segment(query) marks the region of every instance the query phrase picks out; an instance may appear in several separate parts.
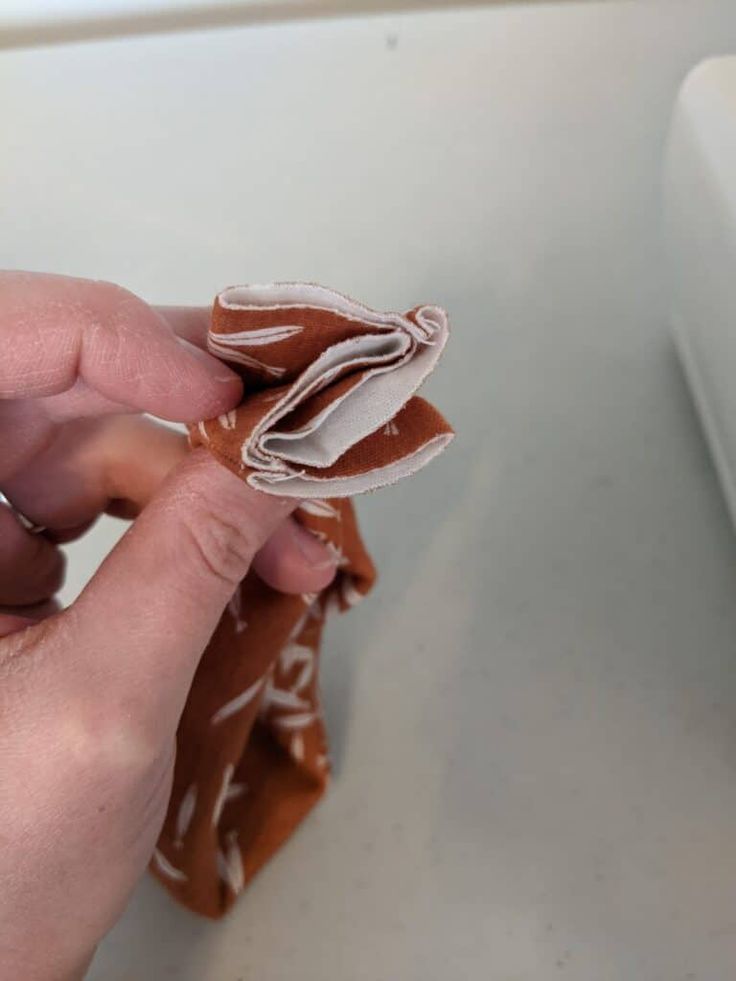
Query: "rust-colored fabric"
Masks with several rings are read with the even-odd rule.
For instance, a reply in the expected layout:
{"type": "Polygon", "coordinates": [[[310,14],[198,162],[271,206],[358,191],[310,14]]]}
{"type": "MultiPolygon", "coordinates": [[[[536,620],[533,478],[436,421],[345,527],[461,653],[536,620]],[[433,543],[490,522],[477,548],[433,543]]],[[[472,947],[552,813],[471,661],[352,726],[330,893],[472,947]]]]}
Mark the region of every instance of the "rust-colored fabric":
{"type": "Polygon", "coordinates": [[[190,443],[207,447],[224,465],[263,492],[300,498],[296,519],[327,543],[338,560],[338,574],[330,587],[318,595],[290,596],[276,592],[250,573],[235,593],[201,661],[179,726],[174,784],[168,813],[152,863],[152,870],[177,900],[200,914],[216,918],[226,911],[250,879],[280,846],[325,791],[329,775],[328,747],[320,708],[318,669],[321,632],[328,613],[353,607],[370,589],[376,573],[362,543],[349,495],[391,483],[419,469],[448,443],[453,433],[441,416],[414,392],[435,365],[447,338],[447,318],[438,307],[418,307],[406,314],[380,314],[330,290],[306,284],[275,284],[268,286],[230,288],[216,298],[208,346],[212,352],[241,370],[247,395],[238,410],[190,428],[190,443]]]}

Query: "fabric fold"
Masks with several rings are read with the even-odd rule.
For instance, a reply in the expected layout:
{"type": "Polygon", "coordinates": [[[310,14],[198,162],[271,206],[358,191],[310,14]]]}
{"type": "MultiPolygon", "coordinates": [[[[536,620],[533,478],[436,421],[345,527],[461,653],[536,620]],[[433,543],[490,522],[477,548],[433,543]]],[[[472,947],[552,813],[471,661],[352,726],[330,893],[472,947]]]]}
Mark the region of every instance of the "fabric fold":
{"type": "Polygon", "coordinates": [[[349,496],[394,482],[426,465],[452,439],[452,429],[432,406],[414,394],[437,363],[447,340],[448,318],[439,306],[419,306],[405,314],[380,313],[320,285],[291,283],[228,288],[216,297],[208,341],[210,351],[239,370],[247,394],[238,409],[190,428],[190,444],[205,447],[222,463],[261,492],[301,498],[295,518],[330,547],[339,569],[333,583],[319,595],[281,595],[250,573],[233,596],[200,663],[177,733],[177,754],[170,806],[150,868],[176,899],[199,914],[217,918],[227,910],[248,881],[275,852],[324,793],[330,774],[327,738],[319,698],[319,650],[324,621],[332,611],[345,611],[363,599],[375,580],[375,569],[363,545],[349,496]]]}
{"type": "Polygon", "coordinates": [[[208,343],[209,351],[239,367],[248,391],[255,390],[246,408],[199,425],[192,442],[207,445],[228,467],[244,475],[251,486],[267,493],[299,498],[350,496],[394,482],[418,470],[443,449],[452,437],[451,429],[425,401],[412,397],[438,362],[448,338],[447,314],[437,306],[419,306],[405,314],[379,313],[326,288],[300,283],[226,289],[216,300],[208,343]]]}

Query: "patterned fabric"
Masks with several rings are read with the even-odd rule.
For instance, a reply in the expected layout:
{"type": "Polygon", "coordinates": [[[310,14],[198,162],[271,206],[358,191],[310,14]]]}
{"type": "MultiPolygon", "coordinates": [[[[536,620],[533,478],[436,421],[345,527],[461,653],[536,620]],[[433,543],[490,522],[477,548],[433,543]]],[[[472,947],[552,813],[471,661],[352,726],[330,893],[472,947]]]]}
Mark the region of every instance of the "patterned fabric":
{"type": "Polygon", "coordinates": [[[328,750],[319,697],[318,672],[320,638],[327,614],[353,606],[371,589],[376,573],[362,543],[349,496],[391,483],[421,468],[453,438],[449,425],[415,391],[436,364],[447,338],[447,317],[439,307],[423,306],[404,314],[378,313],[326,288],[299,283],[230,288],[216,298],[208,344],[211,352],[239,368],[247,395],[239,409],[191,428],[190,443],[207,447],[222,463],[262,492],[300,498],[296,519],[331,547],[339,568],[334,582],[319,595],[289,596],[269,588],[256,575],[248,575],[235,593],[201,661],[179,726],[174,784],[168,814],[150,867],[177,900],[200,914],[216,918],[226,911],[251,877],[281,845],[325,791],[329,775],[328,750]]]}

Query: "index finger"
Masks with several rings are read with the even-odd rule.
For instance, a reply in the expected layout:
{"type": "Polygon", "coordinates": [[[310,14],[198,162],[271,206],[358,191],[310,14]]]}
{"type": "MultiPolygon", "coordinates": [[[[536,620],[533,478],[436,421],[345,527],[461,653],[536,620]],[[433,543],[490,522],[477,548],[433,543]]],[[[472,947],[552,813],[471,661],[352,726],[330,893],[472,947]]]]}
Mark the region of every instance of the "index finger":
{"type": "Polygon", "coordinates": [[[157,305],[153,308],[163,317],[177,336],[202,349],[207,350],[207,337],[210,326],[212,307],[179,306],[175,305],[157,305]]]}
{"type": "Polygon", "coordinates": [[[177,337],[167,319],[129,291],[109,283],[46,274],[19,272],[0,272],[0,340],[4,351],[0,366],[0,398],[23,398],[49,396],[69,391],[80,380],[107,400],[172,421],[190,422],[212,417],[233,407],[241,397],[241,383],[234,372],[205,352],[177,337]]]}

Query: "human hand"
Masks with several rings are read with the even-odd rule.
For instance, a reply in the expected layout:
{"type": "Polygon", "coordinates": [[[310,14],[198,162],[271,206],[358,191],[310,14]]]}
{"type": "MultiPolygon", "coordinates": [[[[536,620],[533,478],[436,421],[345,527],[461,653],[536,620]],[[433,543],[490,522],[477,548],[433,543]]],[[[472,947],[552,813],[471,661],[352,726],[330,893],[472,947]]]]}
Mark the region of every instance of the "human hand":
{"type": "Polygon", "coordinates": [[[5,342],[0,374],[0,431],[3,441],[0,487],[18,509],[49,530],[43,535],[30,535],[7,508],[0,508],[0,914],[0,961],[8,977],[47,981],[79,976],[98,942],[120,914],[153,849],[166,810],[173,767],[175,730],[199,659],[226,603],[251,564],[275,588],[309,593],[325,587],[335,572],[328,553],[288,518],[294,503],[256,493],[204,453],[188,453],[182,436],[131,413],[147,412],[184,423],[226,412],[240,400],[238,376],[203,352],[180,345],[172,329],[201,342],[206,318],[204,311],[168,309],[156,312],[129,293],[107,284],[30,274],[0,273],[0,336],[5,342]],[[138,518],[72,607],[54,615],[49,603],[63,576],[63,560],[56,543],[78,536],[102,511],[138,518]]]}

